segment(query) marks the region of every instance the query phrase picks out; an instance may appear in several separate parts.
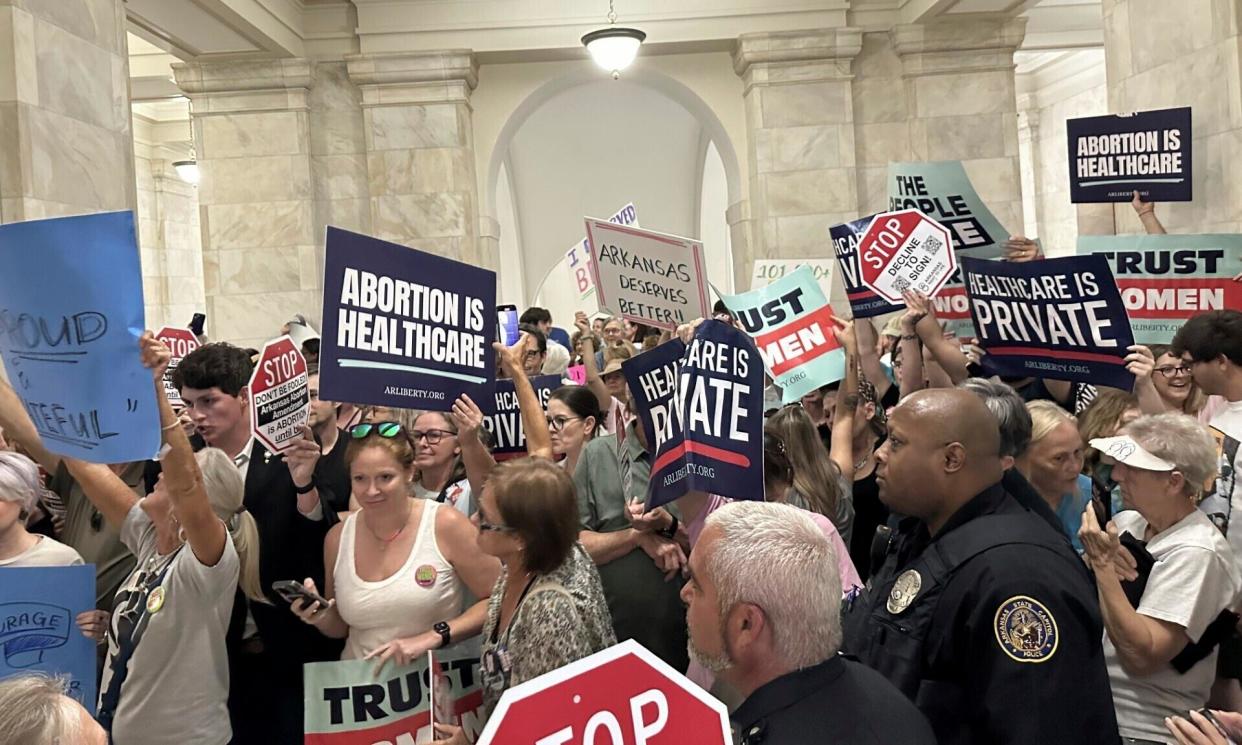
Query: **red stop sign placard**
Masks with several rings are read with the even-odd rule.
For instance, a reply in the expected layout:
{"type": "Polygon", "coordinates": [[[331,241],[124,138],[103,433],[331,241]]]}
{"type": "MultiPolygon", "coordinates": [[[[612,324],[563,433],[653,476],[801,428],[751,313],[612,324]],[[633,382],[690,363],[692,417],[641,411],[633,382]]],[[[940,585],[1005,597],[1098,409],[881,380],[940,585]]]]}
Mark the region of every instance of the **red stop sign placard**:
{"type": "Polygon", "coordinates": [[[957,266],[950,233],[945,227],[917,210],[910,209],[875,215],[858,246],[861,282],[867,287],[890,303],[902,303],[902,291],[913,290],[933,296],[953,274],[957,266]]]}
{"type": "Polygon", "coordinates": [[[479,739],[479,745],[727,745],[731,742],[726,707],[632,639],[505,691],[479,739]]]}
{"type": "Polygon", "coordinates": [[[251,426],[253,434],[269,451],[280,453],[289,449],[294,441],[302,436],[300,429],[308,420],[310,405],[307,366],[303,355],[287,334],[269,342],[265,346],[253,371],[249,382],[251,426]]]}
{"type": "Polygon", "coordinates": [[[178,389],[172,384],[172,373],[177,368],[184,357],[201,346],[196,336],[189,328],[163,327],[155,334],[156,338],[167,346],[171,353],[171,358],[163,378],[163,383],[166,396],[173,406],[179,406],[183,405],[178,389]]]}

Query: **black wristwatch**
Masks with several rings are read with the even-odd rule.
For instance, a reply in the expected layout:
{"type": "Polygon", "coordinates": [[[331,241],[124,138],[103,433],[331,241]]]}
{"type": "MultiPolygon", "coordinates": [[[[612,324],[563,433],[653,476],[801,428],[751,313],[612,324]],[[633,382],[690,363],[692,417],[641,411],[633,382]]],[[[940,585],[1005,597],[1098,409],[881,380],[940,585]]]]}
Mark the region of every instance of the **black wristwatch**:
{"type": "Polygon", "coordinates": [[[433,630],[441,636],[442,642],[439,648],[443,648],[451,644],[451,630],[449,624],[443,621],[433,624],[433,630]]]}
{"type": "Polygon", "coordinates": [[[300,495],[306,494],[316,489],[317,485],[315,478],[313,476],[312,479],[305,487],[300,487],[295,484],[294,485],[295,492],[300,495]]]}
{"type": "Polygon", "coordinates": [[[672,517],[672,521],[668,528],[660,531],[660,534],[665,537],[671,539],[675,539],[678,530],[679,524],[678,518],[674,515],[669,515],[672,517]]]}

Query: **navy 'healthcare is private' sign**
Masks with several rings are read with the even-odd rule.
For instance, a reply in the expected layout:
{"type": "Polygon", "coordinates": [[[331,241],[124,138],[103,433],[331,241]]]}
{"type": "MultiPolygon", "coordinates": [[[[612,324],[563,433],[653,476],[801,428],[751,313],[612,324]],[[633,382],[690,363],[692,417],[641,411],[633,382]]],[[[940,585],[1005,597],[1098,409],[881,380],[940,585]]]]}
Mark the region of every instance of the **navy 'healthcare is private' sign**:
{"type": "Polygon", "coordinates": [[[621,364],[645,433],[655,452],[646,505],[648,511],[676,499],[692,489],[739,499],[763,499],[762,437],[763,363],[747,335],[724,322],[709,320],[700,324],[689,346],[676,339],[621,364]]]}
{"type": "Polygon", "coordinates": [[[405,408],[448,410],[462,392],[482,401],[494,373],[495,355],[491,345],[495,327],[495,273],[478,267],[329,226],[326,240],[320,394],[324,399],[405,408]]]}
{"type": "Polygon", "coordinates": [[[1135,377],[1126,370],[1124,359],[1134,341],[1127,313],[1106,258],[1096,255],[1017,263],[965,258],[960,259],[971,312],[980,343],[987,353],[984,363],[993,373],[1010,376],[1030,376],[1103,385],[1131,391],[1135,377]]]}

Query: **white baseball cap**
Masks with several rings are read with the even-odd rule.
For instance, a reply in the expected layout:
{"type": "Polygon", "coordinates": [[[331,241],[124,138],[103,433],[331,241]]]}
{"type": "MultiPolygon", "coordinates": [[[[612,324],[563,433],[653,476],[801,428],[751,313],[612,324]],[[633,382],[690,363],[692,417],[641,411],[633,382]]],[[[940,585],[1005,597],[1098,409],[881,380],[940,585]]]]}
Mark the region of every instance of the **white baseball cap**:
{"type": "Polygon", "coordinates": [[[1146,470],[1167,472],[1176,470],[1177,465],[1150,453],[1131,437],[1124,435],[1091,439],[1089,444],[1100,451],[1102,455],[1129,466],[1146,470]]]}

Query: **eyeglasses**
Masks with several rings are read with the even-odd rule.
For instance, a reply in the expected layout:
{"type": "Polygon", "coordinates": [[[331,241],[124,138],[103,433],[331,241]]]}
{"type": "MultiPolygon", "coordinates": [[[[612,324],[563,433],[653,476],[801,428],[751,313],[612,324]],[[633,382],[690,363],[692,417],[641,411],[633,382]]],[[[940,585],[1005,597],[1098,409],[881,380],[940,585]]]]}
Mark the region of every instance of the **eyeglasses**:
{"type": "Polygon", "coordinates": [[[550,432],[558,432],[563,430],[570,421],[581,421],[582,417],[575,417],[557,416],[547,418],[546,421],[550,432]]]}
{"type": "Polygon", "coordinates": [[[1192,368],[1187,365],[1184,364],[1175,366],[1169,365],[1154,368],[1158,372],[1166,378],[1173,378],[1179,375],[1192,375],[1192,368]]]}
{"type": "Polygon", "coordinates": [[[402,432],[401,425],[395,422],[379,422],[377,423],[364,423],[355,425],[349,429],[350,434],[353,439],[363,439],[373,433],[385,438],[395,438],[402,432]]]}
{"type": "Polygon", "coordinates": [[[537,350],[527,350],[525,354],[525,360],[530,361],[536,359],[543,355],[544,353],[537,350]]]}
{"type": "Polygon", "coordinates": [[[428,444],[433,445],[437,445],[446,437],[451,437],[456,436],[456,432],[440,429],[431,429],[426,431],[412,430],[409,433],[411,441],[416,443],[421,439],[425,438],[428,444]]]}

